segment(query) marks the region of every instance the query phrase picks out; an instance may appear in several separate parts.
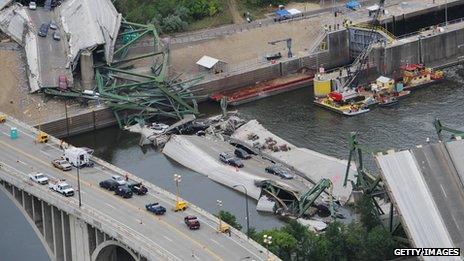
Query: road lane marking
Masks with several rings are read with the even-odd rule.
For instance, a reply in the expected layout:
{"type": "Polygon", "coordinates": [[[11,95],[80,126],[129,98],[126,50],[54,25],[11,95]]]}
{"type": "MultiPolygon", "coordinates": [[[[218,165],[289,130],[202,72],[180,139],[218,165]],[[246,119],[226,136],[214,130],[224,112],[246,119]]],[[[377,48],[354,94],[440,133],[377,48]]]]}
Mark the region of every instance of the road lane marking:
{"type": "MultiPolygon", "coordinates": [[[[169,227],[183,237],[189,240],[214,257],[218,260],[225,260],[210,249],[205,245],[197,241],[169,223],[161,219],[158,219],[159,222],[164,224],[169,227]]],[[[90,182],[80,180],[81,182],[90,188],[95,190],[99,192],[109,194],[113,199],[118,201],[146,215],[147,213],[143,212],[136,206],[131,204],[126,201],[116,197],[107,191],[100,188],[96,188],[92,186],[90,182]]],[[[42,160],[30,154],[8,144],[0,140],[0,143],[12,149],[13,150],[30,158],[49,167],[49,164],[42,160]]],[[[78,179],[74,176],[64,172],[60,173],[72,178],[75,180],[78,179]]],[[[152,220],[157,220],[156,218],[152,220]]],[[[140,233],[135,230],[135,232],[140,233]]]]}
{"type": "Polygon", "coordinates": [[[171,242],[175,242],[173,240],[168,237],[163,235],[163,237],[167,240],[171,242]]]}
{"type": "Polygon", "coordinates": [[[106,205],[115,210],[117,210],[117,208],[115,208],[112,204],[106,203],[105,202],[106,205]]]}
{"type": "Polygon", "coordinates": [[[214,242],[216,244],[220,246],[222,246],[220,243],[215,240],[211,238],[209,239],[214,242]]]}
{"type": "Polygon", "coordinates": [[[2,133],[6,136],[11,136],[7,133],[2,131],[2,133]]]}
{"type": "Polygon", "coordinates": [[[453,219],[458,229],[460,230],[460,227],[454,216],[452,216],[453,219]]]}
{"type": "Polygon", "coordinates": [[[442,184],[440,184],[441,189],[445,197],[447,198],[447,195],[444,188],[442,184]]]}
{"type": "Polygon", "coordinates": [[[44,151],[40,150],[39,150],[41,153],[45,155],[50,157],[51,155],[48,153],[44,151]]]}

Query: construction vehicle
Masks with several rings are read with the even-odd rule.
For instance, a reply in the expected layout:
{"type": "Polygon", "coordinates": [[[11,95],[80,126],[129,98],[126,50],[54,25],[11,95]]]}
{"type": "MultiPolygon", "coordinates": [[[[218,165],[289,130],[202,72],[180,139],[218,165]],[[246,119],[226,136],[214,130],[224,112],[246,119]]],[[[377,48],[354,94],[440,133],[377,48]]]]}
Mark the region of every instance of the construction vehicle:
{"type": "Polygon", "coordinates": [[[185,201],[180,200],[176,200],[175,204],[172,210],[175,212],[181,211],[185,211],[188,207],[188,203],[185,201]]]}
{"type": "Polygon", "coordinates": [[[230,227],[227,223],[221,222],[221,223],[218,229],[220,233],[229,233],[230,231],[230,227]]]}
{"type": "Polygon", "coordinates": [[[39,143],[47,143],[49,139],[48,133],[47,135],[45,132],[39,131],[39,132],[36,137],[36,142],[39,143]]]}
{"type": "Polygon", "coordinates": [[[6,120],[6,116],[2,114],[0,114],[0,123],[4,123],[6,120]]]}

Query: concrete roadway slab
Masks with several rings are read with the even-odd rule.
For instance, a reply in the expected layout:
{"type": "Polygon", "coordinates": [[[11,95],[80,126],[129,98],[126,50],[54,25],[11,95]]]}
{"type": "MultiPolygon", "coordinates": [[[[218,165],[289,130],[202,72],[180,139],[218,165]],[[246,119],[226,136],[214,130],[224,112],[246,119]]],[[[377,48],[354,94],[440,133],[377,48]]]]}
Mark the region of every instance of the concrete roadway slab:
{"type": "Polygon", "coordinates": [[[52,19],[58,26],[58,30],[61,36],[61,41],[57,41],[53,39],[54,30],[49,29],[47,37],[41,37],[37,36],[38,46],[38,59],[41,83],[40,82],[40,87],[58,87],[58,77],[63,74],[67,76],[70,83],[72,82],[72,73],[70,68],[66,68],[67,64],[67,42],[66,35],[62,28],[59,16],[54,13],[54,11],[47,11],[42,7],[38,7],[37,10],[27,10],[33,24],[34,31],[37,33],[43,23],[49,24],[52,19]]]}
{"type": "MultiPolygon", "coordinates": [[[[404,226],[407,233],[415,247],[441,247],[450,248],[454,246],[448,230],[448,221],[441,211],[439,205],[446,203],[437,199],[437,195],[429,189],[430,184],[426,182],[427,178],[424,179],[421,172],[425,167],[426,160],[418,160],[418,164],[410,151],[402,151],[386,155],[376,156],[376,159],[382,171],[383,179],[386,181],[389,192],[399,212],[404,226]]],[[[460,260],[460,257],[423,257],[424,260],[460,260]]]]}
{"type": "MultiPolygon", "coordinates": [[[[122,226],[127,227],[132,234],[155,247],[169,252],[174,260],[222,260],[226,259],[239,260],[250,256],[257,260],[265,260],[265,253],[261,252],[245,241],[233,234],[232,237],[216,232],[217,222],[208,218],[190,207],[185,213],[169,211],[175,200],[152,191],[147,196],[135,196],[130,199],[123,199],[105,190],[99,188],[98,183],[102,180],[110,178],[115,172],[98,165],[92,168],[84,168],[80,170],[82,198],[83,205],[95,210],[112,219],[122,226]],[[156,217],[144,209],[145,203],[158,202],[169,210],[164,216],[156,217]],[[184,215],[195,215],[199,217],[202,227],[197,231],[190,231],[183,223],[184,215]]],[[[56,178],[65,178],[75,189],[77,188],[76,171],[64,172],[58,170],[49,163],[53,159],[59,157],[62,153],[58,146],[53,144],[34,144],[33,139],[34,135],[28,130],[16,125],[20,131],[18,140],[12,140],[8,137],[11,121],[0,125],[0,155],[1,161],[14,168],[24,176],[33,171],[39,171],[56,178]]],[[[76,195],[69,200],[78,201],[76,195]]],[[[44,186],[45,191],[49,189],[44,186]]],[[[56,193],[57,197],[62,196],[56,193]]],[[[51,191],[47,193],[55,193],[51,191]]]]}
{"type": "MultiPolygon", "coordinates": [[[[414,156],[420,168],[421,173],[435,202],[437,207],[455,246],[464,249],[464,193],[462,184],[460,181],[455,168],[443,144],[439,143],[412,150],[414,156]]],[[[462,145],[460,149],[464,148],[462,145]]]]}

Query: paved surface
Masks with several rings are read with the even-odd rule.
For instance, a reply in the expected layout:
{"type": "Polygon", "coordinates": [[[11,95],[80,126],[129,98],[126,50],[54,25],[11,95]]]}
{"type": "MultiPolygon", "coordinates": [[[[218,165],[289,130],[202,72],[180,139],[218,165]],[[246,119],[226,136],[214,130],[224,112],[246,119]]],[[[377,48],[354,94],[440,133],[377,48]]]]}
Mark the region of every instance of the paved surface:
{"type": "Polygon", "coordinates": [[[42,7],[38,7],[37,10],[27,10],[33,24],[34,29],[37,33],[42,23],[49,23],[51,19],[58,25],[61,36],[61,41],[54,41],[53,36],[54,30],[49,29],[47,37],[41,37],[37,36],[38,42],[39,71],[40,71],[41,87],[58,87],[58,76],[62,74],[67,75],[68,79],[72,81],[71,73],[70,69],[66,69],[67,56],[66,55],[66,37],[61,25],[59,17],[52,11],[47,11],[42,7]]]}
{"type": "MultiPolygon", "coordinates": [[[[100,212],[107,219],[112,219],[119,224],[127,227],[131,234],[148,242],[152,246],[166,253],[174,260],[239,260],[247,258],[258,260],[265,260],[267,256],[263,248],[259,249],[242,237],[237,236],[234,231],[231,237],[216,232],[217,222],[198,210],[190,208],[184,213],[176,213],[169,210],[174,204],[174,197],[153,189],[145,196],[135,196],[130,199],[123,199],[110,192],[99,188],[98,182],[111,177],[115,172],[98,164],[92,168],[84,168],[80,170],[82,200],[84,208],[100,212]],[[157,202],[169,209],[164,216],[156,217],[144,210],[144,205],[150,202],[157,202]],[[201,220],[201,229],[197,231],[190,231],[183,222],[184,215],[196,215],[201,220]]],[[[34,144],[33,140],[34,134],[28,129],[8,121],[0,126],[0,160],[2,164],[14,170],[26,180],[29,172],[36,171],[44,173],[51,177],[65,179],[76,189],[77,185],[75,169],[69,172],[63,172],[52,167],[49,161],[63,154],[56,144],[34,144]],[[11,140],[8,135],[11,125],[19,128],[19,139],[11,140]]],[[[51,193],[60,199],[65,198],[43,186],[35,184],[32,186],[43,187],[46,193],[51,193]]],[[[74,197],[67,199],[77,202],[77,193],[74,197]]]]}
{"type": "Polygon", "coordinates": [[[391,194],[399,209],[401,216],[414,244],[418,247],[464,247],[464,187],[460,178],[464,173],[462,158],[464,154],[464,144],[461,140],[445,143],[441,143],[419,147],[409,151],[404,151],[376,157],[384,178],[387,182],[391,194]]]}

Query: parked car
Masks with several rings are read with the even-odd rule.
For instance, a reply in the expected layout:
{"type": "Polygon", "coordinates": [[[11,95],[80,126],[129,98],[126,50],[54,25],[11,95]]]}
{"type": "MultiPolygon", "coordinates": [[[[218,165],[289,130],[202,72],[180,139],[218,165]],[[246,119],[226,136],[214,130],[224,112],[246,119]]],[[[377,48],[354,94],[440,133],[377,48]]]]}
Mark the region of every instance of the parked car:
{"type": "Polygon", "coordinates": [[[51,162],[53,166],[63,171],[70,171],[72,168],[71,164],[67,161],[65,159],[59,158],[57,159],[56,159],[51,162]]]}
{"type": "Polygon", "coordinates": [[[190,230],[195,230],[200,228],[200,223],[196,216],[189,216],[191,215],[184,217],[184,221],[187,226],[190,230]]]}
{"type": "Polygon", "coordinates": [[[53,39],[56,41],[60,41],[61,40],[61,36],[59,31],[55,31],[53,34],[53,39]]]}
{"type": "Polygon", "coordinates": [[[68,89],[68,80],[66,75],[62,74],[60,76],[59,74],[58,81],[58,86],[60,90],[64,91],[68,89]]]}
{"type": "Polygon", "coordinates": [[[129,182],[127,184],[132,191],[134,193],[138,195],[144,195],[148,193],[148,188],[143,185],[139,182],[129,182]]]}
{"type": "Polygon", "coordinates": [[[34,173],[30,173],[29,176],[30,180],[31,180],[39,184],[43,185],[48,184],[49,178],[42,173],[36,172],[32,172],[34,173]]]}
{"type": "Polygon", "coordinates": [[[43,23],[40,28],[38,34],[38,35],[42,37],[46,37],[48,33],[49,25],[45,23],[43,23]]]}
{"type": "Polygon", "coordinates": [[[151,203],[146,205],[146,210],[155,214],[156,215],[161,215],[165,214],[166,210],[166,208],[160,205],[156,202],[157,203],[151,203]]]}
{"type": "Polygon", "coordinates": [[[120,196],[124,198],[131,198],[133,195],[133,193],[131,189],[126,185],[121,185],[117,187],[115,191],[115,194],[120,196]]]}
{"type": "Polygon", "coordinates": [[[32,10],[36,10],[37,9],[37,5],[36,2],[32,1],[29,3],[29,9],[32,10]]]}
{"type": "Polygon", "coordinates": [[[242,168],[244,165],[239,159],[232,156],[226,153],[221,153],[219,156],[219,160],[225,163],[235,167],[242,168]]]}
{"type": "Polygon", "coordinates": [[[51,20],[49,24],[50,29],[55,30],[59,29],[58,28],[57,24],[52,20],[51,20]]]}
{"type": "Polygon", "coordinates": [[[101,181],[99,184],[99,186],[106,189],[110,191],[114,191],[120,186],[115,180],[111,179],[106,179],[108,180],[101,181]]]}
{"type": "Polygon", "coordinates": [[[290,174],[288,170],[282,167],[276,165],[272,165],[265,168],[265,171],[271,174],[276,175],[282,178],[283,179],[293,179],[293,175],[290,174]]]}
{"type": "Polygon", "coordinates": [[[248,152],[243,149],[239,148],[236,148],[234,152],[234,153],[238,158],[245,159],[250,159],[251,157],[251,156],[248,152]]]}
{"type": "Polygon", "coordinates": [[[282,56],[283,55],[279,52],[275,53],[270,53],[265,55],[266,60],[270,61],[271,60],[276,60],[281,58],[282,56]]]}
{"type": "Polygon", "coordinates": [[[112,178],[114,180],[120,185],[125,185],[127,183],[125,179],[122,176],[118,175],[113,175],[112,178]]]}

